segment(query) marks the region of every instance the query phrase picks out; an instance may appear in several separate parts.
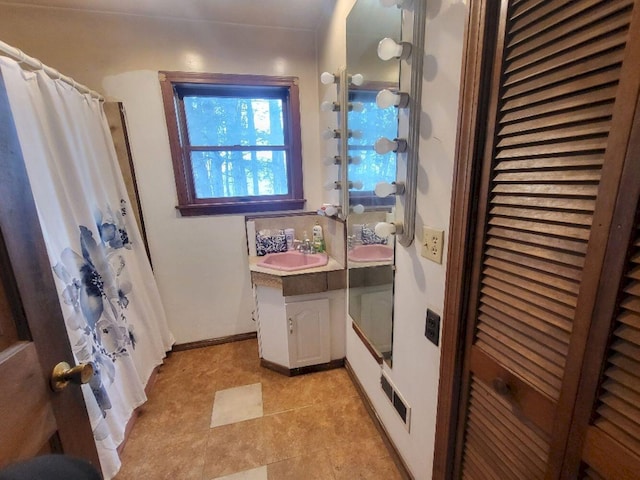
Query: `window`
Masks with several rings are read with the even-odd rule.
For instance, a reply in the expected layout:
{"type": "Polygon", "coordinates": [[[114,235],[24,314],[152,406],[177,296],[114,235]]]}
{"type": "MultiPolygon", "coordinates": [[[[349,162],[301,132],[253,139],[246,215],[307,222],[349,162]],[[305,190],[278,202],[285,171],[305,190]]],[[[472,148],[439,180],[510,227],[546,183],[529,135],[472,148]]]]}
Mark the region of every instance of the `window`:
{"type": "Polygon", "coordinates": [[[296,77],[281,77],[171,72],[159,72],[170,142],[179,203],[177,207],[184,216],[302,209],[304,205],[302,182],[299,97],[296,77]]]}
{"type": "Polygon", "coordinates": [[[348,154],[352,157],[360,157],[360,163],[349,165],[349,181],[362,181],[362,189],[350,189],[349,195],[351,204],[376,205],[385,205],[396,204],[393,196],[382,198],[376,197],[373,192],[378,181],[391,183],[396,181],[396,154],[392,153],[381,155],[374,150],[374,143],[381,137],[396,139],[398,131],[398,114],[395,108],[380,109],[376,103],[376,95],[379,90],[369,89],[354,89],[350,86],[349,97],[349,102],[362,104],[362,110],[358,112],[350,112],[348,121],[350,131],[359,132],[359,136],[349,138],[348,145],[348,154]]]}

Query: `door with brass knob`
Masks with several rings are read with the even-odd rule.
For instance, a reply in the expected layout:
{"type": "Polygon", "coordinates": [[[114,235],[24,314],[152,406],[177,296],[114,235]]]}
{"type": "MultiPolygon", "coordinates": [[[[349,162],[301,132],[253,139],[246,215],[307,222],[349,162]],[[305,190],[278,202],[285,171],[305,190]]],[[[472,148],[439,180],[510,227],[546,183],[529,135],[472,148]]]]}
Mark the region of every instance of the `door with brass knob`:
{"type": "Polygon", "coordinates": [[[66,362],[59,362],[54,368],[52,372],[50,384],[52,389],[57,392],[64,390],[70,383],[78,385],[89,383],[94,374],[94,367],[92,363],[85,363],[72,367],[66,362]]]}
{"type": "MultiPolygon", "coordinates": [[[[0,172],[0,241],[0,468],[12,462],[45,453],[62,452],[86,459],[99,467],[97,452],[82,393],[79,386],[56,392],[49,385],[49,378],[56,362],[73,358],[52,274],[15,131],[2,80],[0,75],[0,172]]],[[[64,382],[89,381],[91,374],[92,366],[56,368],[56,384],[61,387],[64,382]]]]}

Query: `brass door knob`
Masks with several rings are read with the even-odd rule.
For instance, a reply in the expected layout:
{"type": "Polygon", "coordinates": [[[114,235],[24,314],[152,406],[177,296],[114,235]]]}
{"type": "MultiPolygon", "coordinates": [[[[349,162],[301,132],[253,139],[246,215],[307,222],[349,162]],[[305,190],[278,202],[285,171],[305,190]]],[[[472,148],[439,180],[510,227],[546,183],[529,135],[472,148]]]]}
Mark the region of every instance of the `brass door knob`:
{"type": "Polygon", "coordinates": [[[93,376],[94,372],[94,368],[92,363],[85,363],[72,367],[66,362],[59,362],[54,368],[51,377],[50,385],[53,390],[57,392],[61,391],[67,387],[69,383],[79,384],[85,384],[89,382],[93,376]]]}

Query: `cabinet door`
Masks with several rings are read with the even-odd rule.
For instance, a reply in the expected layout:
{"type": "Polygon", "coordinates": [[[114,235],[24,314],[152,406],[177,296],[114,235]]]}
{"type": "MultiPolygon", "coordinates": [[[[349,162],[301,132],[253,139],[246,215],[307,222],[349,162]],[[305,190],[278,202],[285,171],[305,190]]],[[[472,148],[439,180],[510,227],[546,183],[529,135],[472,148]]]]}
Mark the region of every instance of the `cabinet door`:
{"type": "Polygon", "coordinates": [[[286,304],[287,324],[289,335],[289,360],[290,368],[294,368],[330,362],[330,312],[328,299],[320,299],[286,304]]]}

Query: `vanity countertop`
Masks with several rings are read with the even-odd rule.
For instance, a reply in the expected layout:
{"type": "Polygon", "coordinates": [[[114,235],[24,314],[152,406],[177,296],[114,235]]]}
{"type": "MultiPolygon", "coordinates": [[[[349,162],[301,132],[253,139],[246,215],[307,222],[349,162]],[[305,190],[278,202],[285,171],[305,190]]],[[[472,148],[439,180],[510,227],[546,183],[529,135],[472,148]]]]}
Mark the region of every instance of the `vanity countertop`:
{"type": "Polygon", "coordinates": [[[283,271],[256,265],[263,257],[250,256],[249,260],[252,282],[256,285],[260,285],[280,289],[284,296],[299,295],[332,291],[346,288],[346,270],[344,266],[332,257],[328,257],[328,263],[324,266],[293,271],[283,271]]]}

